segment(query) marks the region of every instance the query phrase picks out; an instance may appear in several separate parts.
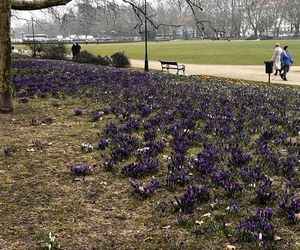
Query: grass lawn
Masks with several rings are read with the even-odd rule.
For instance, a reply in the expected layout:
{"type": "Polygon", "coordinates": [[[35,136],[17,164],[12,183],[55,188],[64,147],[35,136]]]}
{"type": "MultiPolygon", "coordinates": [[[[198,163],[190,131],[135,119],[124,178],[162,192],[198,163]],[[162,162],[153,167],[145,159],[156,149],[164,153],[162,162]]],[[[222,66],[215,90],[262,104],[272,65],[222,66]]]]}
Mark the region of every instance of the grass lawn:
{"type": "MultiPolygon", "coordinates": [[[[149,60],[174,60],[182,63],[199,64],[240,65],[262,65],[264,61],[270,60],[272,56],[275,40],[263,41],[218,41],[206,41],[177,41],[155,42],[149,42],[149,60]]],[[[81,44],[82,50],[86,50],[94,54],[103,56],[112,54],[119,51],[124,51],[127,56],[132,59],[144,59],[144,42],[137,42],[135,43],[128,43],[91,44],[81,44]]],[[[293,60],[295,65],[300,65],[300,40],[290,40],[286,41],[281,41],[282,46],[289,45],[289,48],[292,54],[293,60]]]]}
{"type": "MultiPolygon", "coordinates": [[[[149,42],[149,60],[172,60],[184,63],[196,64],[200,64],[251,65],[261,65],[265,61],[271,59],[275,41],[204,41],[170,41],[168,42],[149,42]]],[[[144,59],[144,42],[139,42],[137,43],[106,44],[94,45],[89,45],[81,44],[82,50],[86,50],[96,55],[111,55],[118,51],[124,51],[127,56],[132,59],[144,59]]],[[[300,65],[300,40],[293,40],[291,41],[281,41],[282,45],[288,44],[296,65],[300,65]]]]}

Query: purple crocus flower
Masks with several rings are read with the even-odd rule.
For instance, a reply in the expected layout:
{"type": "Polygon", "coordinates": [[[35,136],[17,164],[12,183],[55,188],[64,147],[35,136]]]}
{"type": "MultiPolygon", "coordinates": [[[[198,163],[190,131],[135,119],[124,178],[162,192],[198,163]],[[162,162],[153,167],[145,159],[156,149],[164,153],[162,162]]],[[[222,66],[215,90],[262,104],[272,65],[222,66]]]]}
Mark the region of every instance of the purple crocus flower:
{"type": "Polygon", "coordinates": [[[76,116],[78,116],[82,114],[83,112],[81,108],[77,108],[73,111],[76,116]]]}
{"type": "Polygon", "coordinates": [[[13,154],[13,153],[17,150],[13,147],[8,146],[10,147],[5,147],[3,150],[5,156],[9,156],[13,154]]]}

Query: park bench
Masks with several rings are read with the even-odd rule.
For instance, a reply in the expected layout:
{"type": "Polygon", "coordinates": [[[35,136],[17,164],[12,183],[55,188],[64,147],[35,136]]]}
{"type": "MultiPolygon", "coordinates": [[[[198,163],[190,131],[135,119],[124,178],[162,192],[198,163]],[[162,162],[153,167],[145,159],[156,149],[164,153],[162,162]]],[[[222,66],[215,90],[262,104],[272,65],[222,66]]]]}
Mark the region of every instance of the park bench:
{"type": "Polygon", "coordinates": [[[183,71],[183,74],[185,74],[185,65],[181,64],[177,64],[179,63],[172,61],[174,62],[168,61],[163,61],[159,60],[160,64],[161,62],[162,72],[165,69],[169,72],[170,69],[174,69],[177,70],[177,74],[180,72],[178,71],[183,71]]]}

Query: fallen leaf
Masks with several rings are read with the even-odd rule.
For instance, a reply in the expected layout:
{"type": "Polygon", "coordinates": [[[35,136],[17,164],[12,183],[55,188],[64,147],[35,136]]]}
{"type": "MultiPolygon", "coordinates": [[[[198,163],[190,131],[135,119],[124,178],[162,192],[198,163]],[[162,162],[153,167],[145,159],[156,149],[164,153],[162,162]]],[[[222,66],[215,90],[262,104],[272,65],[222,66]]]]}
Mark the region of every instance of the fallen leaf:
{"type": "Polygon", "coordinates": [[[161,228],[166,229],[168,229],[172,227],[169,225],[161,228]]]}
{"type": "Polygon", "coordinates": [[[279,236],[275,236],[274,239],[275,241],[279,241],[283,239],[279,236]]]}
{"type": "Polygon", "coordinates": [[[217,202],[210,204],[211,208],[214,209],[216,207],[217,203],[217,202]]]}
{"type": "Polygon", "coordinates": [[[144,242],[154,239],[151,237],[147,237],[149,238],[144,239],[144,242]]]}
{"type": "Polygon", "coordinates": [[[202,217],[210,217],[211,215],[211,213],[207,213],[201,216],[202,217]]]}
{"type": "Polygon", "coordinates": [[[36,151],[32,148],[30,149],[26,149],[27,152],[32,152],[36,151]]]}
{"type": "Polygon", "coordinates": [[[295,214],[295,218],[298,219],[300,219],[300,213],[296,213],[298,214],[295,214]]]}
{"type": "Polygon", "coordinates": [[[167,155],[163,155],[163,159],[166,160],[170,157],[167,155]]]}
{"type": "Polygon", "coordinates": [[[201,220],[201,221],[196,220],[195,223],[195,224],[200,225],[201,225],[205,222],[201,220]]]}
{"type": "Polygon", "coordinates": [[[237,248],[235,246],[231,245],[227,244],[229,245],[226,245],[226,250],[234,250],[237,248]]]}
{"type": "Polygon", "coordinates": [[[228,227],[232,225],[232,223],[225,223],[225,227],[228,227]]]}

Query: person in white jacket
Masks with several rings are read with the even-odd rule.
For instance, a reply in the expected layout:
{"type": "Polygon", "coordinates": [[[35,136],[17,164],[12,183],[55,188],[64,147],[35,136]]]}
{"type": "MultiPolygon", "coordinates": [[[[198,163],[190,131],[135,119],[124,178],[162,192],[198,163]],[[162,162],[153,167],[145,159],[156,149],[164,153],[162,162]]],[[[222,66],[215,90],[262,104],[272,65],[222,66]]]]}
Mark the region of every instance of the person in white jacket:
{"type": "Polygon", "coordinates": [[[278,72],[280,75],[281,71],[281,59],[280,61],[282,51],[283,51],[281,47],[280,48],[280,44],[281,43],[277,42],[275,43],[275,47],[271,61],[273,62],[273,68],[275,71],[274,75],[278,75],[278,72]]]}

